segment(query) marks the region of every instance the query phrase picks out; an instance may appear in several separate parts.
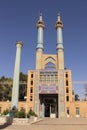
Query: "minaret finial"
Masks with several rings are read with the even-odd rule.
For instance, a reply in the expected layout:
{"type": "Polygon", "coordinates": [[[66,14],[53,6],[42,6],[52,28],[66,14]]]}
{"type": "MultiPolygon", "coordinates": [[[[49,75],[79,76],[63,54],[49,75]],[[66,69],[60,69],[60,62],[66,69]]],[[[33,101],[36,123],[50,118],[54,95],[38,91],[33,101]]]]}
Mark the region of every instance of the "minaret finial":
{"type": "Polygon", "coordinates": [[[61,12],[60,14],[60,10],[58,13],[58,16],[60,16],[61,12]]]}
{"type": "Polygon", "coordinates": [[[40,10],[39,15],[39,20],[42,21],[42,12],[40,10]]]}
{"type": "Polygon", "coordinates": [[[56,26],[55,24],[56,29],[59,27],[63,28],[63,24],[61,20],[60,13],[61,12],[58,12],[57,17],[56,26]]]}
{"type": "Polygon", "coordinates": [[[60,10],[58,13],[58,21],[61,21],[60,16],[61,12],[60,14],[60,10]]]}
{"type": "Polygon", "coordinates": [[[44,22],[42,16],[41,10],[39,13],[39,19],[37,23],[37,28],[40,27],[42,27],[44,30],[44,25],[45,27],[44,22]]]}
{"type": "Polygon", "coordinates": [[[40,16],[42,16],[42,12],[40,11],[39,15],[40,13],[40,16]]]}

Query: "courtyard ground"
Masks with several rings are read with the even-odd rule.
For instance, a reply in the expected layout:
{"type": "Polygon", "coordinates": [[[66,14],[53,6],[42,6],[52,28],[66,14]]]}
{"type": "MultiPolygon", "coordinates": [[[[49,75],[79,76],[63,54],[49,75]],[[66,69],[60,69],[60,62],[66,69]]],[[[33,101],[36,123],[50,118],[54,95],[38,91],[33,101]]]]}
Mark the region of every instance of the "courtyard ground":
{"type": "Polygon", "coordinates": [[[18,124],[6,126],[6,123],[4,126],[0,126],[1,127],[0,130],[4,130],[2,129],[7,130],[87,130],[87,118],[71,118],[57,119],[44,118],[44,119],[38,122],[36,122],[32,124],[29,123],[25,124],[20,124],[20,125],[18,124]]]}

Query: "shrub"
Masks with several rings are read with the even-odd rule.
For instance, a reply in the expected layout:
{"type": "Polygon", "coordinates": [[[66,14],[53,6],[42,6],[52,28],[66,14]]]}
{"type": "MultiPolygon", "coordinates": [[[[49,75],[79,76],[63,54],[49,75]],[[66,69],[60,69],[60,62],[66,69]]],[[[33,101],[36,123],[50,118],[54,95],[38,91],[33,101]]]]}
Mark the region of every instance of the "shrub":
{"type": "Polygon", "coordinates": [[[35,113],[35,117],[38,117],[37,113],[36,115],[35,113]]]}
{"type": "Polygon", "coordinates": [[[35,112],[32,110],[29,111],[30,116],[35,116],[35,112]]]}
{"type": "Polygon", "coordinates": [[[33,110],[32,110],[30,110],[28,114],[31,116],[39,117],[38,116],[33,110]]]}
{"type": "Polygon", "coordinates": [[[16,112],[14,116],[14,117],[21,118],[25,118],[26,116],[25,112],[22,108],[22,110],[16,112]]]}
{"type": "Polygon", "coordinates": [[[28,118],[30,118],[30,114],[28,112],[27,117],[28,118]]]}
{"type": "Polygon", "coordinates": [[[7,109],[3,111],[2,115],[7,115],[9,113],[9,109],[7,109]]]}

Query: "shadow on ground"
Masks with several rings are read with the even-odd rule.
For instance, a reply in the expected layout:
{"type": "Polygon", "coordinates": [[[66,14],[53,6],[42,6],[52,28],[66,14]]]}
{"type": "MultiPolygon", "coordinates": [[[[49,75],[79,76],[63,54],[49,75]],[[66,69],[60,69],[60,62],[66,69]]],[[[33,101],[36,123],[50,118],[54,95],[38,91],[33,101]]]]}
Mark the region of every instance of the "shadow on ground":
{"type": "Polygon", "coordinates": [[[3,129],[9,126],[10,125],[12,124],[3,123],[5,124],[1,125],[0,124],[0,129],[3,129]]]}

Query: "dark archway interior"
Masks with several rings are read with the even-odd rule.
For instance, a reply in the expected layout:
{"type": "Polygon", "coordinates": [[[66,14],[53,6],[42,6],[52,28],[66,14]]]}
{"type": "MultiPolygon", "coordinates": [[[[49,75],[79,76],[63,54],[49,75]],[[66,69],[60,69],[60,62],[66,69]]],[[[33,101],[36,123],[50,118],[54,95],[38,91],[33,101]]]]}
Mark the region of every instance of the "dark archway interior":
{"type": "Polygon", "coordinates": [[[40,100],[40,104],[44,104],[44,117],[50,117],[50,114],[56,114],[56,117],[58,117],[58,94],[40,94],[39,97],[40,100]]]}

